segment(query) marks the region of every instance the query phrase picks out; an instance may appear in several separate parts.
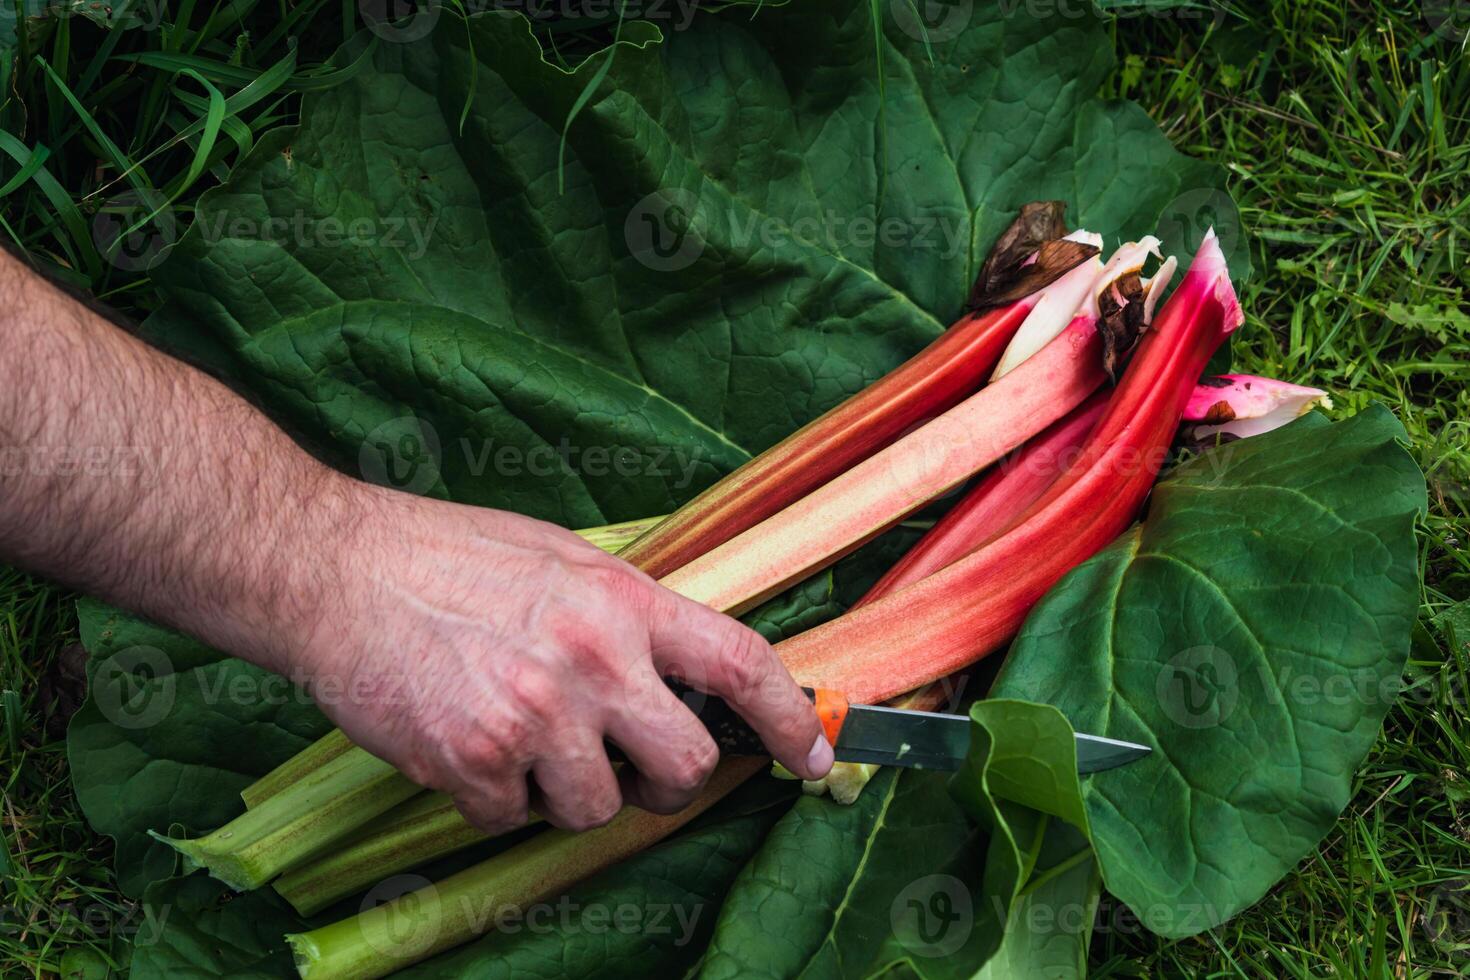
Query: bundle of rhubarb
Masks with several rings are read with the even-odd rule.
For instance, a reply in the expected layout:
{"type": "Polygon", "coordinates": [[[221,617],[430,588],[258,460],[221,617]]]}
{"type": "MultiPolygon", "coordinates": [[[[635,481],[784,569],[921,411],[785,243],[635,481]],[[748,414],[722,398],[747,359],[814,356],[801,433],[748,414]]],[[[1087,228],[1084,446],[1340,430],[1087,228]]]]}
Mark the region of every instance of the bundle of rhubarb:
{"type": "MultiPolygon", "coordinates": [[[[1209,358],[1242,320],[1223,256],[1211,232],[1167,302],[1159,305],[1176,265],[1150,236],[1121,246],[1104,261],[1102,236],[1064,229],[1059,203],[1030,204],[1000,240],[981,272],[964,317],[907,363],[749,462],[668,518],[583,532],[680,593],[735,615],[827,567],[968,481],[976,481],[848,613],[777,645],[799,683],[842,691],[855,703],[890,701],[932,710],[944,699],[937,682],[1007,645],[1031,607],[1064,574],[1108,544],[1131,523],[1156,479],[1183,420],[1193,418],[1219,439],[1231,421],[1300,411],[1311,402],[1237,378],[1198,384],[1209,358]]],[[[481,841],[444,795],[423,790],[335,732],[246,790],[246,813],[204,838],[168,842],[237,890],[271,885],[303,914],[311,914],[382,879],[481,841]]],[[[470,938],[492,924],[469,910],[536,903],[670,834],[766,765],[761,759],[723,761],[696,804],[671,817],[627,809],[606,827],[579,835],[551,829],[427,889],[290,939],[303,978],[380,977],[470,938]],[[432,906],[431,927],[404,939],[404,921],[420,921],[432,906]]],[[[868,773],[840,766],[827,783],[839,799],[852,800],[868,773]]]]}

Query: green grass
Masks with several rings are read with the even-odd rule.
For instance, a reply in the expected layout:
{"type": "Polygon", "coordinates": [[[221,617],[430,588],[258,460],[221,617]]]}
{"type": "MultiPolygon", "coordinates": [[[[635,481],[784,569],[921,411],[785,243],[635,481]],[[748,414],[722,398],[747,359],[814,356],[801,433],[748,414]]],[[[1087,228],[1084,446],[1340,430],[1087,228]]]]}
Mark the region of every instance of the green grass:
{"type": "MultiPolygon", "coordinates": [[[[1208,935],[1169,944],[1137,930],[1124,913],[1109,915],[1092,948],[1095,976],[1459,976],[1470,972],[1470,882],[1470,606],[1457,637],[1441,620],[1470,591],[1470,301],[1470,58],[1450,31],[1437,34],[1418,3],[1377,0],[1259,0],[1235,5],[1225,17],[1127,17],[1114,28],[1120,63],[1109,89],[1142,104],[1184,151],[1228,166],[1257,271],[1242,295],[1249,317],[1236,342],[1237,368],[1330,388],[1342,413],[1382,400],[1404,420],[1432,490],[1423,539],[1423,626],[1413,652],[1410,693],[1394,708],[1345,814],[1319,850],[1257,906],[1208,935]]],[[[0,111],[1,188],[41,144],[47,178],[20,181],[0,195],[0,232],[67,280],[137,318],[155,301],[142,271],[110,265],[92,229],[99,210],[116,216],[115,229],[144,218],[162,201],[180,229],[194,201],[266,127],[291,120],[298,90],[331,82],[322,63],[344,34],[340,3],[195,5],[182,23],[108,31],[80,17],[30,22],[17,47],[0,59],[5,95],[0,111]],[[194,75],[163,71],[164,56],[187,59],[194,75]],[[111,55],[146,56],[150,61],[103,61],[111,55]],[[252,100],[228,99],[251,82],[252,100]]],[[[30,977],[58,969],[92,978],[125,955],[107,928],[136,929],[138,912],[110,889],[108,845],[89,832],[69,793],[62,742],[45,733],[49,705],[38,690],[76,631],[69,597],[16,573],[0,574],[0,774],[0,878],[0,974],[30,977]]],[[[591,48],[588,36],[571,31],[556,36],[564,58],[591,48]]],[[[1206,220],[1209,201],[1185,201],[1188,220],[1206,220]]],[[[1463,0],[1459,20],[1470,26],[1470,0],[1463,0]]]]}
{"type": "MultiPolygon", "coordinates": [[[[1470,593],[1470,338],[1470,57],[1452,39],[1433,36],[1418,4],[1283,1],[1253,4],[1248,18],[1227,17],[1206,40],[1207,23],[1146,19],[1120,24],[1116,46],[1125,59],[1113,82],[1116,91],[1140,102],[1184,152],[1229,166],[1257,270],[1241,295],[1248,318],[1235,343],[1237,370],[1309,382],[1331,390],[1340,411],[1349,413],[1374,399],[1390,406],[1405,423],[1430,484],[1431,509],[1422,538],[1424,631],[1411,658],[1412,689],[1401,701],[1358,779],[1350,807],[1319,851],[1252,910],[1205,936],[1171,944],[1123,931],[1098,937],[1093,948],[1095,975],[1455,977],[1470,974],[1470,655],[1470,628],[1451,643],[1432,623],[1446,608],[1470,593]]],[[[1462,22],[1470,27],[1470,4],[1462,4],[1462,22]]]]}

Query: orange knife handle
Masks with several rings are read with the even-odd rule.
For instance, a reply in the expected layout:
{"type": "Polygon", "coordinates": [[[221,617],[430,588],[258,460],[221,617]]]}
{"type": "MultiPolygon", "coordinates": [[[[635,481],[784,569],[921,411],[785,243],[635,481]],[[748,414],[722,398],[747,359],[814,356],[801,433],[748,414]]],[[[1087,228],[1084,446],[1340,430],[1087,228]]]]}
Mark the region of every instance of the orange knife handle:
{"type": "Polygon", "coordinates": [[[848,714],[849,702],[841,693],[827,689],[805,689],[812,698],[827,741],[835,747],[842,727],[848,714]]]}
{"type": "MultiPolygon", "coordinates": [[[[761,740],[735,709],[720,698],[697,691],[678,681],[667,680],[671,689],[707,728],[724,755],[764,755],[769,754],[761,740]]],[[[827,740],[835,746],[850,706],[845,696],[835,691],[803,688],[804,692],[813,702],[827,740]]],[[[609,743],[609,757],[620,760],[626,757],[609,743]]]]}

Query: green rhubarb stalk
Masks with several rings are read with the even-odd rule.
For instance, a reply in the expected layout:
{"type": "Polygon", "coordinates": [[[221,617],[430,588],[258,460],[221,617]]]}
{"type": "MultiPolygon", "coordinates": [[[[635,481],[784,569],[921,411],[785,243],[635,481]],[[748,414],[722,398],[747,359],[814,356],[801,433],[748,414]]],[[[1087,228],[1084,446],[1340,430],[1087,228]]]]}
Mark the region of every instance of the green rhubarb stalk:
{"type": "Polygon", "coordinates": [[[264,800],[279,793],[288,786],[295,783],[353,747],[349,739],[339,730],[333,730],[241,791],[241,796],[247,808],[254,808],[264,800]]]}
{"type": "Polygon", "coordinates": [[[150,831],[150,835],[182,853],[190,870],[201,867],[236,891],[257,888],[380,815],[422,791],[389,764],[355,747],[337,756],[208,835],[193,839],[174,839],[150,831]]]}
{"type": "Polygon", "coordinates": [[[627,807],[605,827],[579,834],[551,829],[499,856],[388,903],[312,931],[287,936],[299,974],[305,980],[374,980],[493,929],[499,916],[561,894],[577,882],[662,839],[692,819],[765,765],[764,758],[742,758],[723,761],[695,803],[676,814],[664,817],[627,807]]]}
{"type": "Polygon", "coordinates": [[[665,520],[667,515],[663,515],[578,530],[574,532],[596,546],[609,553],[615,554],[665,520]]]}
{"type": "Polygon", "coordinates": [[[333,847],[329,852],[282,875],[275,882],[273,888],[302,915],[311,915],[344,898],[394,874],[450,854],[489,837],[466,822],[447,793],[425,792],[388,811],[333,847]]]}

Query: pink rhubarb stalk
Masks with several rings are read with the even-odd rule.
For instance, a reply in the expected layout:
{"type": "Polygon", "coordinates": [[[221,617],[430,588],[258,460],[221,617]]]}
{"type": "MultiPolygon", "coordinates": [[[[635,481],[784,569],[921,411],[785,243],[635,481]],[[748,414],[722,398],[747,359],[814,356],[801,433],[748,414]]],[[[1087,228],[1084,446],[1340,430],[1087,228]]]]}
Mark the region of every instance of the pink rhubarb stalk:
{"type": "Polygon", "coordinates": [[[967,315],[911,360],[749,461],[622,550],[620,556],[658,579],[769,517],[890,443],[912,427],[953,407],[979,387],[1033,307],[1034,297],[980,315],[967,315]]]}
{"type": "Polygon", "coordinates": [[[1099,391],[1068,415],[996,465],[937,524],[884,575],[857,605],[862,605],[915,582],[953,563],[999,535],[1067,469],[1107,406],[1109,392],[1099,391]]]}
{"type": "Polygon", "coordinates": [[[1332,403],[1326,391],[1256,376],[1231,374],[1201,378],[1185,407],[1183,419],[1197,423],[1193,431],[1196,439],[1205,440],[1221,435],[1243,438],[1272,431],[1319,406],[1331,409],[1332,403]]]}
{"type": "Polygon", "coordinates": [[[1109,543],[1131,522],[1156,477],[1195,382],[1217,346],[1241,323],[1241,313],[1214,233],[1208,234],[1184,279],[1141,344],[1120,385],[1074,463],[1006,532],[985,546],[932,575],[779,645],[783,660],[802,684],[843,690],[854,703],[883,701],[958,670],[1006,643],[1036,600],[1069,570],[1109,543]]]}
{"type": "Polygon", "coordinates": [[[723,611],[739,612],[749,608],[845,555],[932,499],[992,463],[1082,402],[1106,378],[1101,365],[1102,348],[1094,317],[1081,317],[1014,371],[892,445],[852,467],[783,510],[661,579],[668,588],[723,611]]]}

